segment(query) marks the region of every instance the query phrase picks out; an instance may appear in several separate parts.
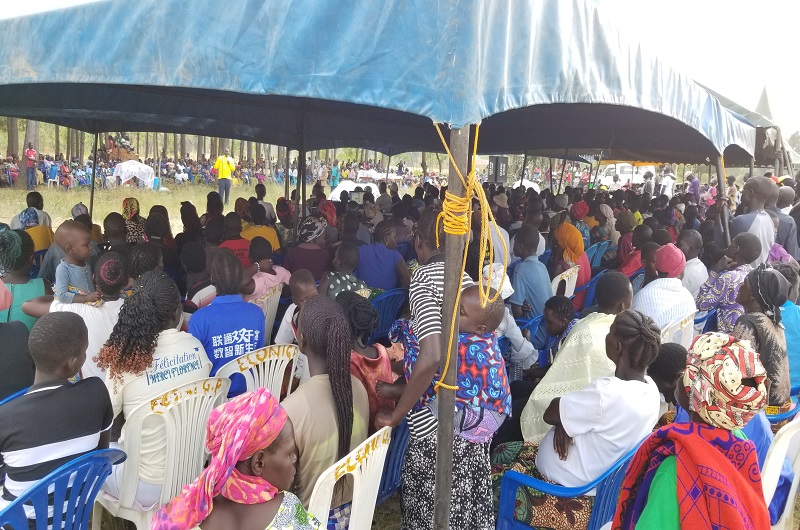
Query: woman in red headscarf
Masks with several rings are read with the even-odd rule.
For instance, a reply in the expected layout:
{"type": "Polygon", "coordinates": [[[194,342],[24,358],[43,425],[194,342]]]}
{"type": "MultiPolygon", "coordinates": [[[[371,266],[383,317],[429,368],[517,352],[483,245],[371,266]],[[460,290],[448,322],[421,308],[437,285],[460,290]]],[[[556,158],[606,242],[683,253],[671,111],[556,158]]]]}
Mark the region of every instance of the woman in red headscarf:
{"type": "Polygon", "coordinates": [[[181,494],[154,515],[151,527],[155,530],[213,530],[220,529],[263,530],[267,528],[298,530],[314,530],[323,528],[320,522],[305,511],[298,498],[287,490],[291,487],[296,473],[297,453],[292,424],[287,414],[276,398],[267,389],[259,388],[253,392],[244,394],[213,410],[208,421],[206,447],[211,453],[210,464],[193,483],[185,487],[181,494]]]}

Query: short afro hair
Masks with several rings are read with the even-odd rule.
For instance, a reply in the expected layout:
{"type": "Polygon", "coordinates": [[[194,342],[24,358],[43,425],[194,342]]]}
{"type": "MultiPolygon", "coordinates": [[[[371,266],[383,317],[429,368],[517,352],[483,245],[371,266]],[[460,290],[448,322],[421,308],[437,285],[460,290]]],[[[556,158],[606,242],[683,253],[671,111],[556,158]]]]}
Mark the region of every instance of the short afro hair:
{"type": "Polygon", "coordinates": [[[55,371],[66,361],[84,354],[88,345],[88,331],[84,320],[74,312],[54,312],[45,315],[39,319],[33,327],[29,336],[28,345],[31,356],[37,368],[47,372],[55,371]]]}
{"type": "Polygon", "coordinates": [[[615,306],[629,296],[632,291],[630,280],[623,274],[617,271],[611,271],[602,275],[597,282],[596,291],[596,299],[597,303],[600,308],[610,308],[615,306]]]}

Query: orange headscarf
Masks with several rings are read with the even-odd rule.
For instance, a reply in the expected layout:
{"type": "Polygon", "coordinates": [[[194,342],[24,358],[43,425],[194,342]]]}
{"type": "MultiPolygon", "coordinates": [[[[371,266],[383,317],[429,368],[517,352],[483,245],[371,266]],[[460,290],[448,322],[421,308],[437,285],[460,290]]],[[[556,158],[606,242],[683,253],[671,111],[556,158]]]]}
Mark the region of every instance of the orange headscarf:
{"type": "Polygon", "coordinates": [[[564,222],[555,229],[554,236],[558,245],[563,251],[563,256],[566,261],[573,264],[577,264],[584,251],[584,242],[580,231],[570,223],[564,222]]]}

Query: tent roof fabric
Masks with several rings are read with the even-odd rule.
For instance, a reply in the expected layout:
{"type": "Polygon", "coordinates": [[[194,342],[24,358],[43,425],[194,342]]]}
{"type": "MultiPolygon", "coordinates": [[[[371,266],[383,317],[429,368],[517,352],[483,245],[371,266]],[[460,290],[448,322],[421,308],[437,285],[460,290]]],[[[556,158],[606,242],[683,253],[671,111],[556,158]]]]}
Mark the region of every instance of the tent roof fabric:
{"type": "Polygon", "coordinates": [[[349,145],[366,146],[390,152],[405,150],[438,150],[439,143],[430,121],[457,127],[483,122],[481,138],[487,152],[558,147],[617,148],[631,150],[646,158],[713,157],[732,144],[752,153],[755,141],[753,128],[740,121],[689,79],[623,41],[590,0],[455,0],[447,3],[424,0],[394,0],[354,3],[341,0],[274,0],[221,3],[217,0],[194,0],[189,11],[183,0],[142,0],[135,2],[104,1],[0,22],[0,114],[51,121],[93,132],[113,130],[163,130],[249,139],[308,149],[349,145]]]}

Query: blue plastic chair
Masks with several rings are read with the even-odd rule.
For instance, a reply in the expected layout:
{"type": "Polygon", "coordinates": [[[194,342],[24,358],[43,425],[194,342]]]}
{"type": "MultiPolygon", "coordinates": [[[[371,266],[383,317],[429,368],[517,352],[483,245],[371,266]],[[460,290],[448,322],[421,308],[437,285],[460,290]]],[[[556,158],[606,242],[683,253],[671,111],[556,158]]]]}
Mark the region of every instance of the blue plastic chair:
{"type": "Polygon", "coordinates": [[[388,337],[392,323],[396,320],[403,305],[408,299],[409,293],[408,289],[397,288],[384,292],[371,301],[378,313],[379,317],[379,321],[378,326],[369,339],[369,344],[373,344],[379,340],[388,337]]]}
{"type": "Polygon", "coordinates": [[[534,478],[512,470],[506,472],[502,477],[498,517],[496,530],[506,530],[532,528],[526,524],[515,519],[516,492],[519,487],[529,487],[544,493],[562,498],[572,498],[584,495],[596,488],[596,495],[587,530],[598,530],[613,519],[621,487],[628,465],[641,444],[637,446],[613,464],[611,468],[594,481],[582,487],[567,487],[550,484],[534,478]]]}
{"type": "Polygon", "coordinates": [[[385,463],[377,498],[376,505],[380,505],[390,497],[400,488],[402,480],[401,473],[409,437],[409,428],[405,418],[401,423],[394,428],[392,434],[392,439],[387,457],[385,463]]]}
{"type": "Polygon", "coordinates": [[[641,268],[637,270],[629,276],[628,277],[631,282],[641,274],[645,273],[644,272],[644,268],[641,268]]]}
{"type": "Polygon", "coordinates": [[[550,257],[552,253],[552,249],[546,249],[539,257],[539,261],[547,265],[549,261],[550,257]]]}
{"type": "Polygon", "coordinates": [[[26,393],[28,389],[28,387],[26,387],[0,400],[0,406],[1,406],[9,402],[26,393]]]}
{"type": "Polygon", "coordinates": [[[600,253],[601,248],[605,242],[598,242],[588,247],[585,251],[586,255],[591,267],[597,266],[595,264],[596,257],[599,253],[602,256],[600,253]]]}
{"type": "Polygon", "coordinates": [[[713,309],[704,315],[695,319],[693,324],[697,325],[704,324],[702,329],[702,333],[713,331],[717,331],[718,326],[717,315],[717,309],[713,309]]]}
{"type": "Polygon", "coordinates": [[[531,330],[532,334],[534,329],[538,328],[543,318],[543,315],[538,315],[528,320],[522,319],[517,319],[516,321],[521,331],[531,330]]]}
{"type": "Polygon", "coordinates": [[[595,298],[596,288],[599,278],[609,271],[607,269],[603,269],[594,276],[589,282],[582,286],[576,289],[574,294],[572,298],[580,292],[587,291],[587,292],[584,304],[584,308],[594,306],[595,298]]]}
{"type": "MultiPolygon", "coordinates": [[[[796,403],[795,407],[788,411],[781,413],[772,415],[770,414],[766,414],[767,418],[771,424],[775,424],[780,423],[786,420],[792,420],[800,411],[800,407],[796,403]]],[[[796,386],[791,388],[790,395],[793,400],[797,401],[798,397],[798,394],[800,394],[800,386],[796,386]]]]}
{"type": "Polygon", "coordinates": [[[7,525],[16,530],[28,529],[29,521],[25,512],[25,505],[33,507],[35,514],[35,529],[46,530],[48,526],[48,511],[50,507],[63,508],[54,510],[51,527],[66,530],[89,530],[89,518],[95,498],[106,478],[110,475],[113,465],[123,462],[127,456],[120,449],[104,449],[81,456],[63,465],[37,482],[29,489],[0,512],[0,527],[7,525]]]}
{"type": "Polygon", "coordinates": [[[48,250],[49,249],[44,249],[35,252],[33,258],[33,263],[31,268],[29,272],[29,277],[32,279],[37,278],[44,258],[48,250]]]}

